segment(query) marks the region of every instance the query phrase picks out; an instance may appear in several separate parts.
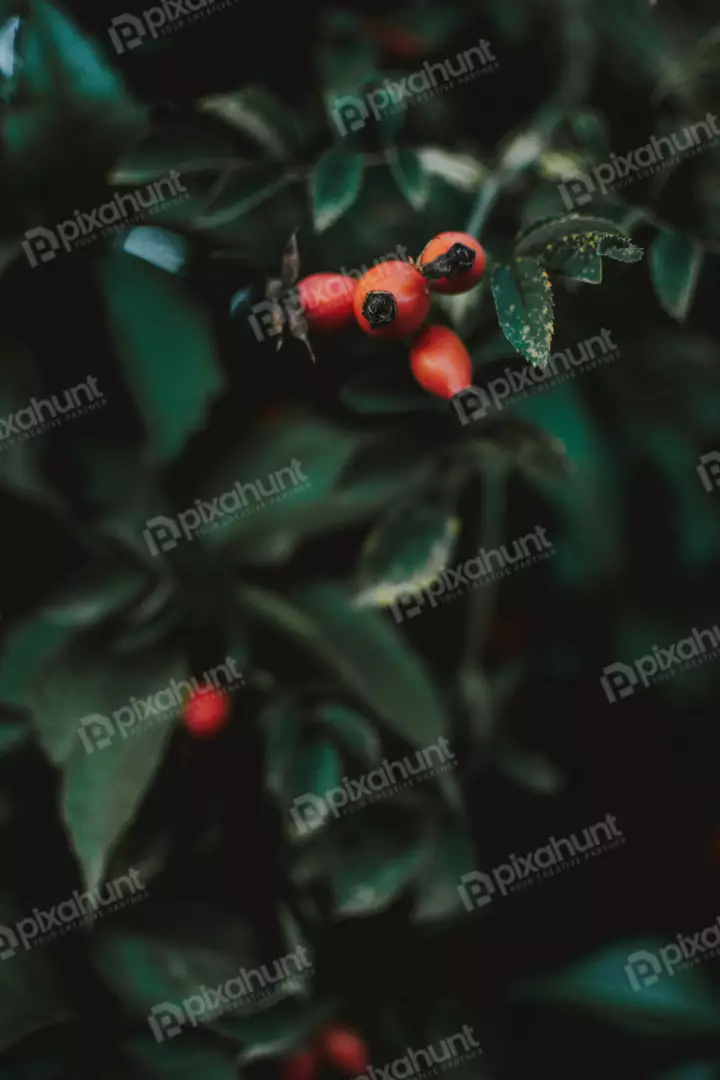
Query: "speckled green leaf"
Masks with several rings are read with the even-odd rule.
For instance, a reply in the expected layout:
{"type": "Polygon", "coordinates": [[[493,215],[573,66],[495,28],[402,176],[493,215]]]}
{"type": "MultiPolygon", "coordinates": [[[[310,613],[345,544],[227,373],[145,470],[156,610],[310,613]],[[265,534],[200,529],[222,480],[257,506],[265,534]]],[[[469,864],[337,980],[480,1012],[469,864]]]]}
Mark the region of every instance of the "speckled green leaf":
{"type": "Polygon", "coordinates": [[[553,296],[550,278],[536,258],[516,258],[512,264],[498,265],[492,271],[492,290],[500,325],[506,337],[517,351],[534,365],[542,368],[547,365],[554,328],[553,296]]]}

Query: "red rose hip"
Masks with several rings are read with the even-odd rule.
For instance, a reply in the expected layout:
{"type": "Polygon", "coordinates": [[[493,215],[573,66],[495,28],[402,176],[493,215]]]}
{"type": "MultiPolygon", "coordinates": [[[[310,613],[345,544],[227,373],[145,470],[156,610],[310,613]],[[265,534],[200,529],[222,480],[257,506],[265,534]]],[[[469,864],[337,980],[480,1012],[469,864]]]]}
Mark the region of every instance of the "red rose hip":
{"type": "Polygon", "coordinates": [[[418,259],[418,266],[429,281],[430,287],[435,292],[450,295],[466,292],[480,281],[485,271],[486,257],[484,250],[478,241],[467,233],[459,232],[446,232],[437,235],[428,243],[418,259]]]}
{"type": "Polygon", "coordinates": [[[304,315],[311,330],[330,333],[342,330],[351,325],[354,318],[353,303],[356,281],[350,276],[333,273],[317,273],[300,280],[297,285],[298,296],[304,315]]]}
{"type": "Polygon", "coordinates": [[[400,261],[388,261],[377,265],[366,272],[357,284],[354,297],[354,312],[358,323],[365,333],[378,338],[402,338],[414,333],[423,323],[429,311],[430,303],[428,284],[422,275],[411,263],[400,261]]]}
{"type": "Polygon", "coordinates": [[[410,365],[412,373],[416,380],[424,389],[438,397],[450,399],[460,392],[468,388],[472,383],[472,367],[470,355],[459,337],[451,330],[443,326],[428,326],[419,333],[413,342],[410,355],[410,365]]]}

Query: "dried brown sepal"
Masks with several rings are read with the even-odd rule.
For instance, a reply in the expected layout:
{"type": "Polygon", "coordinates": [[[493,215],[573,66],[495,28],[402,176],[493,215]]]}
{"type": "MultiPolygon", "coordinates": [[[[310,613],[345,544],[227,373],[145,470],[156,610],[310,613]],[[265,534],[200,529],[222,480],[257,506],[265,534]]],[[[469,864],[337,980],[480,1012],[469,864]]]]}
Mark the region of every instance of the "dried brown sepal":
{"type": "Polygon", "coordinates": [[[313,362],[316,363],[316,358],[311,346],[308,338],[309,326],[301,310],[299,309],[289,311],[288,320],[288,327],[291,333],[296,339],[301,341],[306,347],[313,362]]]}
{"type": "Polygon", "coordinates": [[[300,261],[297,240],[297,232],[295,231],[290,238],[283,254],[281,268],[281,281],[285,288],[288,288],[296,283],[299,277],[300,271],[300,261]]]}

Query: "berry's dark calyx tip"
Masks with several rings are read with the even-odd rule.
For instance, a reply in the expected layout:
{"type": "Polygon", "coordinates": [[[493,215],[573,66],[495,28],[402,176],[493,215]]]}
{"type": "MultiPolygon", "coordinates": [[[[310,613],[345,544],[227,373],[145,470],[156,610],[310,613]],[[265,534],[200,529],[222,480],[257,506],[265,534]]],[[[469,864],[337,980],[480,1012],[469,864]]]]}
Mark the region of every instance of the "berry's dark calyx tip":
{"type": "Polygon", "coordinates": [[[441,278],[451,279],[461,272],[466,272],[473,267],[477,252],[462,243],[455,243],[444,253],[422,267],[423,275],[433,280],[437,280],[441,278]]]}
{"type": "Polygon", "coordinates": [[[362,307],[362,313],[372,330],[378,329],[393,322],[397,314],[397,304],[392,292],[372,291],[367,294],[362,307]]]}
{"type": "Polygon", "coordinates": [[[454,262],[456,270],[465,271],[469,270],[473,267],[476,257],[476,252],[471,248],[461,243],[454,243],[447,254],[454,262]]]}

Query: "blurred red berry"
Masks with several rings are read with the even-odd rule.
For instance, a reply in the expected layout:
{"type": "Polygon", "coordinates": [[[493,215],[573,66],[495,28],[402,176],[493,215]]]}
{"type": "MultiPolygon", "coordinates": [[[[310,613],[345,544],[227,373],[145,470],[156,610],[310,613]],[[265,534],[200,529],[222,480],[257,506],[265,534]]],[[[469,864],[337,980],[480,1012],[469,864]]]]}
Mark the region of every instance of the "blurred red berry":
{"type": "Polygon", "coordinates": [[[433,291],[451,295],[466,292],[481,280],[486,266],[486,256],[484,250],[478,241],[469,234],[461,232],[446,232],[437,235],[428,243],[418,259],[418,265],[427,278],[433,291]]]}
{"type": "Polygon", "coordinates": [[[361,1036],[346,1026],[338,1024],[325,1027],[320,1038],[320,1046],[323,1056],[339,1070],[349,1076],[358,1077],[365,1072],[370,1063],[367,1047],[361,1036]]]}
{"type": "Polygon", "coordinates": [[[204,688],[194,693],[185,706],[183,717],[185,727],[194,737],[207,737],[212,735],[225,725],[229,714],[230,706],[227,694],[213,688],[204,688]]]}
{"type": "Polygon", "coordinates": [[[312,1050],[306,1050],[298,1053],[289,1058],[284,1062],[282,1071],[283,1075],[283,1080],[313,1080],[317,1070],[317,1054],[312,1050]]]}
{"type": "Polygon", "coordinates": [[[297,285],[300,303],[309,326],[313,331],[324,332],[335,332],[346,328],[353,323],[353,300],[356,283],[355,279],[349,276],[333,273],[317,273],[300,280],[297,285]]]}
{"type": "Polygon", "coordinates": [[[472,370],[471,359],[462,341],[452,330],[443,326],[427,326],[419,333],[413,342],[410,355],[411,370],[416,380],[424,389],[438,397],[450,399],[459,392],[468,388],[472,382],[472,370]]]}

